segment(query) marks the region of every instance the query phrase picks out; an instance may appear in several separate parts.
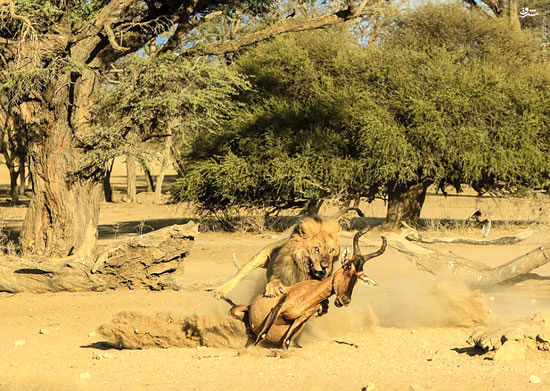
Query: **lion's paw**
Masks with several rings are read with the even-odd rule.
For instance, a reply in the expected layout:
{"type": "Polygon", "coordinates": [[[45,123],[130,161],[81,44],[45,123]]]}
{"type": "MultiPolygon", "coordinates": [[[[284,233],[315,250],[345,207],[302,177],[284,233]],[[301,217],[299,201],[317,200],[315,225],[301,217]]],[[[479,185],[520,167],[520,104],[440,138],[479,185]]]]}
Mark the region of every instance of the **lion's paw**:
{"type": "Polygon", "coordinates": [[[284,293],[288,288],[284,285],[278,280],[272,280],[266,285],[265,289],[264,296],[269,297],[275,297],[280,295],[284,293]]]}

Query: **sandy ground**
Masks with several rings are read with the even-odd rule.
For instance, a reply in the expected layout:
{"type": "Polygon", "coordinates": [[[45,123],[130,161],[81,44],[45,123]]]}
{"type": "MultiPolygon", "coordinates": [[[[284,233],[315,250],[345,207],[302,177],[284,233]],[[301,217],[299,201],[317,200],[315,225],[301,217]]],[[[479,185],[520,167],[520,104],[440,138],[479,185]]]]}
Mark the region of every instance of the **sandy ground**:
{"type": "MultiPolygon", "coordinates": [[[[0,294],[0,390],[219,390],[223,389],[276,390],[360,390],[372,382],[377,390],[550,390],[550,353],[531,352],[526,360],[506,362],[487,360],[480,356],[471,356],[466,340],[475,327],[455,304],[472,293],[466,288],[435,279],[423,273],[392,248],[365,268],[370,276],[379,283],[378,287],[358,286],[351,306],[343,310],[331,307],[327,316],[312,320],[298,341],[301,346],[281,355],[279,350],[261,347],[245,349],[216,348],[124,350],[106,349],[95,329],[122,310],[192,312],[209,305],[213,300],[208,292],[185,289],[198,281],[224,279],[235,273],[232,253],[243,263],[274,238],[272,232],[257,234],[206,232],[198,236],[180,279],[182,291],[124,291],[42,294],[0,294]],[[529,384],[531,374],[540,377],[541,384],[529,384]]],[[[465,196],[445,197],[429,195],[423,218],[463,219],[476,207],[484,207],[504,223],[496,226],[491,236],[496,237],[520,229],[509,222],[513,220],[545,220],[550,201],[543,198],[503,200],[465,196]]],[[[190,212],[180,206],[151,204],[149,195],[141,195],[141,204],[132,205],[121,202],[103,205],[100,220],[100,245],[108,245],[127,236],[180,221],[190,212]]],[[[480,292],[481,310],[491,324],[499,324],[550,308],[550,264],[535,270],[540,277],[512,286],[500,286],[491,291],[480,292]]],[[[440,250],[448,250],[489,265],[499,265],[549,240],[550,230],[547,225],[536,225],[537,234],[514,246],[491,246],[439,245],[440,250]]],[[[263,281],[264,274],[260,269],[241,284],[232,295],[234,302],[246,301],[263,281]]],[[[24,207],[1,207],[0,213],[5,225],[17,229],[24,215],[24,207]]],[[[478,230],[465,228],[448,232],[435,221],[432,228],[435,234],[457,233],[478,237],[478,230]]],[[[383,217],[383,205],[375,204],[365,208],[371,217],[383,217]]],[[[380,241],[373,233],[364,242],[372,248],[380,241]]],[[[230,306],[221,300],[217,305],[225,312],[230,306]]],[[[351,243],[350,238],[342,238],[343,246],[351,243]]]]}

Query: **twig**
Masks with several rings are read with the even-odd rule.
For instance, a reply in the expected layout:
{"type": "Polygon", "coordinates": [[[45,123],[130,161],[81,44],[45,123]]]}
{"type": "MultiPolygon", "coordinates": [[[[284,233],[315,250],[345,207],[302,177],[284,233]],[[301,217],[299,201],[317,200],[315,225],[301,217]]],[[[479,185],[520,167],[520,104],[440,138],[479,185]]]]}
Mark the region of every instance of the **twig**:
{"type": "Polygon", "coordinates": [[[359,348],[359,346],[358,345],[354,343],[350,343],[345,341],[333,340],[338,344],[347,345],[355,348],[359,348]]]}

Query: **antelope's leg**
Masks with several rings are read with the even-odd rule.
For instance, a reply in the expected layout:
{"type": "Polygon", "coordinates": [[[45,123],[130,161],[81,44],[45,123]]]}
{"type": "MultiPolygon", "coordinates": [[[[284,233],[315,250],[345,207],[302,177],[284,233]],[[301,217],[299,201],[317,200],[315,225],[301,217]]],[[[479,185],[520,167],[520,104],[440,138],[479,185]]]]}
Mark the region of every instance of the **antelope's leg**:
{"type": "Polygon", "coordinates": [[[222,298],[222,297],[226,297],[229,292],[234,289],[237,284],[253,270],[259,267],[266,268],[272,253],[283,245],[287,241],[286,237],[284,240],[281,240],[264,248],[248,262],[228,281],[215,289],[214,292],[215,296],[222,298]]]}
{"type": "Polygon", "coordinates": [[[280,315],[282,311],[283,306],[286,299],[286,295],[282,295],[278,303],[273,307],[263,323],[261,330],[257,334],[257,338],[253,345],[256,345],[262,341],[266,338],[269,331],[275,321],[280,315]]]}
{"type": "Polygon", "coordinates": [[[292,324],[287,331],[283,339],[282,349],[288,349],[293,339],[302,331],[305,326],[306,322],[317,312],[318,307],[314,307],[309,309],[303,314],[299,317],[294,320],[292,324]]]}

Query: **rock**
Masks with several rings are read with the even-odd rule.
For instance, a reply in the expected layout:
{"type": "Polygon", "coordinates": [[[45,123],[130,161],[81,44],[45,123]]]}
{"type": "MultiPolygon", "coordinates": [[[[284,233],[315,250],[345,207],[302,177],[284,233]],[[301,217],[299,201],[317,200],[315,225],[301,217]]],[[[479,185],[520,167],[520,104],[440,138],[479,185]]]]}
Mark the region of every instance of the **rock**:
{"type": "Polygon", "coordinates": [[[531,375],[529,379],[529,383],[537,384],[541,383],[541,379],[539,377],[535,375],[531,375]]]}
{"type": "Polygon", "coordinates": [[[14,343],[15,346],[23,346],[26,342],[26,340],[22,340],[24,339],[20,340],[16,340],[14,343]]]}
{"type": "Polygon", "coordinates": [[[88,372],[83,372],[85,373],[81,373],[80,376],[81,379],[89,379],[91,378],[91,374],[88,372]]]}
{"type": "Polygon", "coordinates": [[[95,337],[97,334],[96,332],[92,331],[90,333],[89,331],[88,337],[91,338],[95,337]]]}
{"type": "Polygon", "coordinates": [[[503,344],[501,348],[497,350],[492,360],[501,361],[524,360],[528,349],[526,344],[518,341],[513,340],[511,341],[507,341],[503,344]]]}
{"type": "Polygon", "coordinates": [[[40,329],[39,330],[39,334],[44,334],[44,335],[49,333],[49,330],[42,328],[40,329]]]}
{"type": "Polygon", "coordinates": [[[115,357],[115,356],[109,353],[103,353],[102,356],[102,358],[109,359],[111,359],[115,357]]]}
{"type": "Polygon", "coordinates": [[[410,384],[408,390],[411,391],[425,391],[426,389],[425,387],[417,384],[410,384]]]}
{"type": "Polygon", "coordinates": [[[373,382],[369,382],[366,387],[364,387],[363,386],[362,391],[375,391],[376,389],[376,387],[374,383],[373,382]]]}

